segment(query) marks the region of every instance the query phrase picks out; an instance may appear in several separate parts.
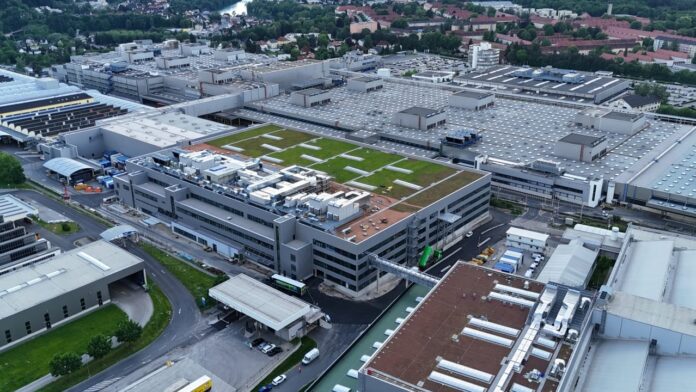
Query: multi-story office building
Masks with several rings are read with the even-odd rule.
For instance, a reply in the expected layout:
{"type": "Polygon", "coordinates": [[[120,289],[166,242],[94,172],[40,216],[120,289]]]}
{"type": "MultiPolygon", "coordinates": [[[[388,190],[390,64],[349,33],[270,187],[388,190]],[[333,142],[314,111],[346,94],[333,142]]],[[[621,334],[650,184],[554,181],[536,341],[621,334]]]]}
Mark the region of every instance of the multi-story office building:
{"type": "Polygon", "coordinates": [[[498,65],[500,61],[500,49],[492,47],[490,43],[486,42],[482,42],[477,45],[470,45],[468,51],[468,63],[471,68],[476,69],[486,69],[498,65]]]}
{"type": "Polygon", "coordinates": [[[169,222],[174,232],[229,256],[236,254],[294,279],[304,279],[313,275],[326,279],[350,295],[362,293],[377,279],[377,270],[370,265],[369,255],[375,254],[399,264],[412,265],[425,245],[444,247],[487,218],[490,186],[490,174],[426,160],[407,159],[370,148],[290,130],[270,131],[260,136],[255,129],[223,139],[230,144],[219,147],[224,142],[212,141],[179,149],[168,149],[127,161],[127,174],[115,177],[116,191],[121,201],[130,206],[169,222]]]}

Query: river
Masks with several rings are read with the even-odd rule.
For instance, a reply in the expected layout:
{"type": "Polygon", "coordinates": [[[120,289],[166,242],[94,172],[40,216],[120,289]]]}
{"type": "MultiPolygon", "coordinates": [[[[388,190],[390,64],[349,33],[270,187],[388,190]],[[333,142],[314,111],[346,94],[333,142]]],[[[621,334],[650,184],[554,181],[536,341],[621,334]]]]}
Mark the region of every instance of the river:
{"type": "Polygon", "coordinates": [[[246,14],[247,12],[247,4],[251,2],[253,0],[241,0],[237,2],[230,5],[230,6],[226,7],[220,11],[221,14],[228,13],[232,15],[233,14],[237,15],[246,14]]]}

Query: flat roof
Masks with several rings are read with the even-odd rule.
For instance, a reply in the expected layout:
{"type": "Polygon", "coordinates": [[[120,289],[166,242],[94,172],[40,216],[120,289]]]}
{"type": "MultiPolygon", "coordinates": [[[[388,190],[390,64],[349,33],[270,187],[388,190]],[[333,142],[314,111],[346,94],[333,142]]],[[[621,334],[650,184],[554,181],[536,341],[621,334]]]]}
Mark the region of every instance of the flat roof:
{"type": "Polygon", "coordinates": [[[315,88],[309,88],[301,90],[293,91],[292,94],[297,94],[301,95],[310,96],[320,95],[326,93],[326,91],[315,88]]]}
{"type": "Polygon", "coordinates": [[[224,304],[277,331],[286,327],[308,314],[311,310],[310,304],[284,293],[254,279],[244,274],[239,274],[210,289],[208,295],[224,304]]]}
{"type": "MultiPolygon", "coordinates": [[[[365,130],[388,136],[393,136],[426,145],[438,145],[443,137],[457,129],[472,129],[482,136],[482,140],[465,149],[474,156],[481,154],[522,165],[529,164],[538,159],[556,160],[567,173],[588,178],[599,178],[614,181],[624,172],[636,173],[649,165],[659,175],[659,170],[676,170],[670,165],[694,152],[691,145],[696,144],[696,132],[673,149],[680,153],[663,156],[657,163],[653,159],[695,127],[661,121],[650,121],[649,126],[634,135],[598,131],[576,124],[576,117],[585,107],[556,106],[540,101],[524,101],[496,95],[496,104],[484,110],[474,111],[449,106],[449,99],[458,88],[450,85],[424,84],[413,85],[385,80],[382,89],[369,94],[352,91],[345,86],[330,88],[331,102],[320,107],[306,108],[293,105],[286,94],[247,105],[258,110],[240,109],[234,111],[245,118],[310,129],[315,132],[333,136],[346,134],[331,127],[352,131],[365,130]],[[555,156],[554,151],[555,143],[570,133],[579,133],[597,137],[606,136],[608,153],[592,162],[586,162],[555,156]],[[405,108],[413,107],[444,108],[446,116],[445,126],[426,132],[393,124],[393,116],[405,108]]],[[[423,156],[432,156],[434,152],[385,140],[377,141],[376,146],[423,156]]],[[[696,161],[696,152],[690,162],[683,163],[687,166],[696,161]]],[[[568,100],[555,97],[559,103],[568,100]]]]}
{"type": "Polygon", "coordinates": [[[171,146],[185,140],[191,140],[217,133],[234,130],[234,127],[222,124],[177,112],[154,113],[146,112],[141,114],[117,118],[104,123],[100,126],[103,130],[138,140],[160,148],[171,146]]]}
{"type": "Polygon", "coordinates": [[[663,298],[665,282],[668,278],[674,244],[672,240],[667,240],[639,241],[630,243],[625,255],[626,257],[623,267],[623,273],[616,287],[620,291],[660,302],[663,298]]]}
{"type": "Polygon", "coordinates": [[[618,120],[629,121],[633,121],[639,118],[644,116],[644,114],[640,113],[632,113],[616,111],[611,111],[602,117],[606,118],[618,120]]]}
{"type": "Polygon", "coordinates": [[[46,261],[21,268],[0,276],[0,320],[102,279],[137,265],[144,269],[144,262],[136,256],[106,241],[99,240],[78,248],[68,251],[46,261]]]}
{"type": "Polygon", "coordinates": [[[27,216],[28,215],[38,215],[38,210],[29,204],[10,194],[0,195],[0,217],[6,221],[19,219],[27,216]]]}
{"type": "Polygon", "coordinates": [[[602,136],[595,136],[587,135],[576,133],[572,133],[559,140],[563,142],[588,146],[595,146],[602,142],[607,139],[602,136]]]}
{"type": "Polygon", "coordinates": [[[599,344],[594,348],[595,352],[583,385],[581,392],[603,392],[607,391],[618,392],[634,392],[640,389],[650,344],[646,341],[604,340],[600,340],[599,344]]]}
{"type": "MultiPolygon", "coordinates": [[[[504,368],[503,359],[515,352],[516,342],[523,339],[525,326],[532,308],[521,306],[513,306],[495,299],[481,300],[493,292],[498,284],[525,291],[528,295],[540,295],[545,285],[531,280],[528,288],[523,290],[525,279],[489,269],[458,262],[450,270],[388,338],[361,370],[377,378],[386,377],[388,382],[405,383],[432,391],[452,391],[449,387],[430,380],[429,375],[434,371],[448,373],[436,365],[440,358],[491,376],[489,383],[456,374],[451,375],[484,388],[495,389],[492,381],[504,368]],[[502,345],[463,332],[463,328],[470,328],[503,338],[510,346],[502,345]]],[[[522,373],[536,369],[545,372],[552,358],[545,360],[530,356],[522,373]]],[[[531,387],[531,384],[513,376],[509,381],[531,387]]]]}
{"type": "Polygon", "coordinates": [[[455,80],[475,84],[505,86],[509,88],[517,88],[525,90],[535,90],[552,91],[556,94],[561,95],[589,96],[593,97],[603,92],[607,89],[615,87],[621,83],[625,84],[625,89],[628,89],[628,82],[622,79],[606,76],[602,76],[576,71],[563,70],[570,73],[579,74],[585,77],[584,81],[580,83],[569,83],[561,81],[535,79],[524,77],[518,77],[513,75],[516,71],[523,70],[527,70],[530,68],[502,65],[486,69],[485,71],[468,73],[460,76],[455,80]]]}
{"type": "Polygon", "coordinates": [[[443,111],[441,110],[431,109],[432,108],[418,107],[414,106],[400,111],[400,113],[403,113],[415,115],[423,117],[429,117],[439,113],[443,111]]]}
{"type": "Polygon", "coordinates": [[[506,232],[507,235],[513,235],[532,239],[537,241],[546,242],[550,236],[547,234],[541,233],[515,227],[510,227],[506,232]]]}
{"type": "Polygon", "coordinates": [[[452,94],[456,96],[480,99],[495,95],[493,94],[495,93],[482,91],[463,90],[452,94]]]}
{"type": "Polygon", "coordinates": [[[378,77],[363,76],[360,76],[360,77],[353,78],[350,80],[353,80],[363,82],[369,82],[378,81],[382,79],[378,77]]]}

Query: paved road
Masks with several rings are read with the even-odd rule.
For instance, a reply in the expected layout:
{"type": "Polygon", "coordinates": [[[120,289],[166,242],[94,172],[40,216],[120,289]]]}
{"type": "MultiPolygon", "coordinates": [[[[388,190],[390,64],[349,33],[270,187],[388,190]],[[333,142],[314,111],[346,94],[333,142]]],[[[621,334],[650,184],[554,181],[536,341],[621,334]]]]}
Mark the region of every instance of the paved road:
{"type": "Polygon", "coordinates": [[[68,390],[71,391],[96,391],[106,387],[120,378],[136,370],[143,365],[165,354],[178,347],[185,346],[203,338],[214,331],[202,318],[199,310],[193,298],[180,282],[139,247],[131,245],[127,249],[132,253],[144,259],[150,278],[154,279],[158,286],[164,293],[172,304],[172,320],[163,333],[151,344],[137,353],[68,390]]]}
{"type": "MultiPolygon", "coordinates": [[[[84,382],[73,387],[71,391],[83,391],[97,384],[106,386],[109,380],[115,379],[131,372],[146,363],[176,348],[199,339],[213,331],[202,318],[201,314],[193,298],[182,284],[156,261],[138,247],[131,245],[126,249],[145,260],[149,278],[154,280],[172,304],[172,320],[161,336],[144,349],[84,382]]],[[[61,202],[34,191],[17,191],[13,193],[23,198],[31,199],[65,215],[79,224],[82,229],[80,237],[87,235],[93,238],[98,238],[99,234],[107,228],[102,223],[83,213],[61,202]]]]}

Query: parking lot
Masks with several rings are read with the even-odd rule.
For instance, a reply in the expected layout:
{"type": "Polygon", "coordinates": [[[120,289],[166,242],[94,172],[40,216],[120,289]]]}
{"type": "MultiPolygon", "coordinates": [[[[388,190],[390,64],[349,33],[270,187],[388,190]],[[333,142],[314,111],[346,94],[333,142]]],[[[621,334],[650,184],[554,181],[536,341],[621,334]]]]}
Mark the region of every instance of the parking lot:
{"type": "Polygon", "coordinates": [[[285,359],[291,352],[292,345],[282,341],[271,333],[265,333],[248,338],[244,336],[245,325],[249,318],[242,318],[226,326],[221,322],[215,326],[222,329],[209,335],[193,345],[175,350],[164,357],[153,361],[136,372],[122,379],[108,387],[107,391],[120,391],[128,385],[137,382],[155,371],[169,360],[180,361],[187,359],[184,363],[192,363],[198,368],[202,368],[208,375],[221,380],[233,390],[240,391],[250,390],[269,372],[285,359]],[[268,342],[273,343],[283,348],[283,352],[271,357],[254,348],[249,347],[248,342],[260,336],[268,342]]]}

